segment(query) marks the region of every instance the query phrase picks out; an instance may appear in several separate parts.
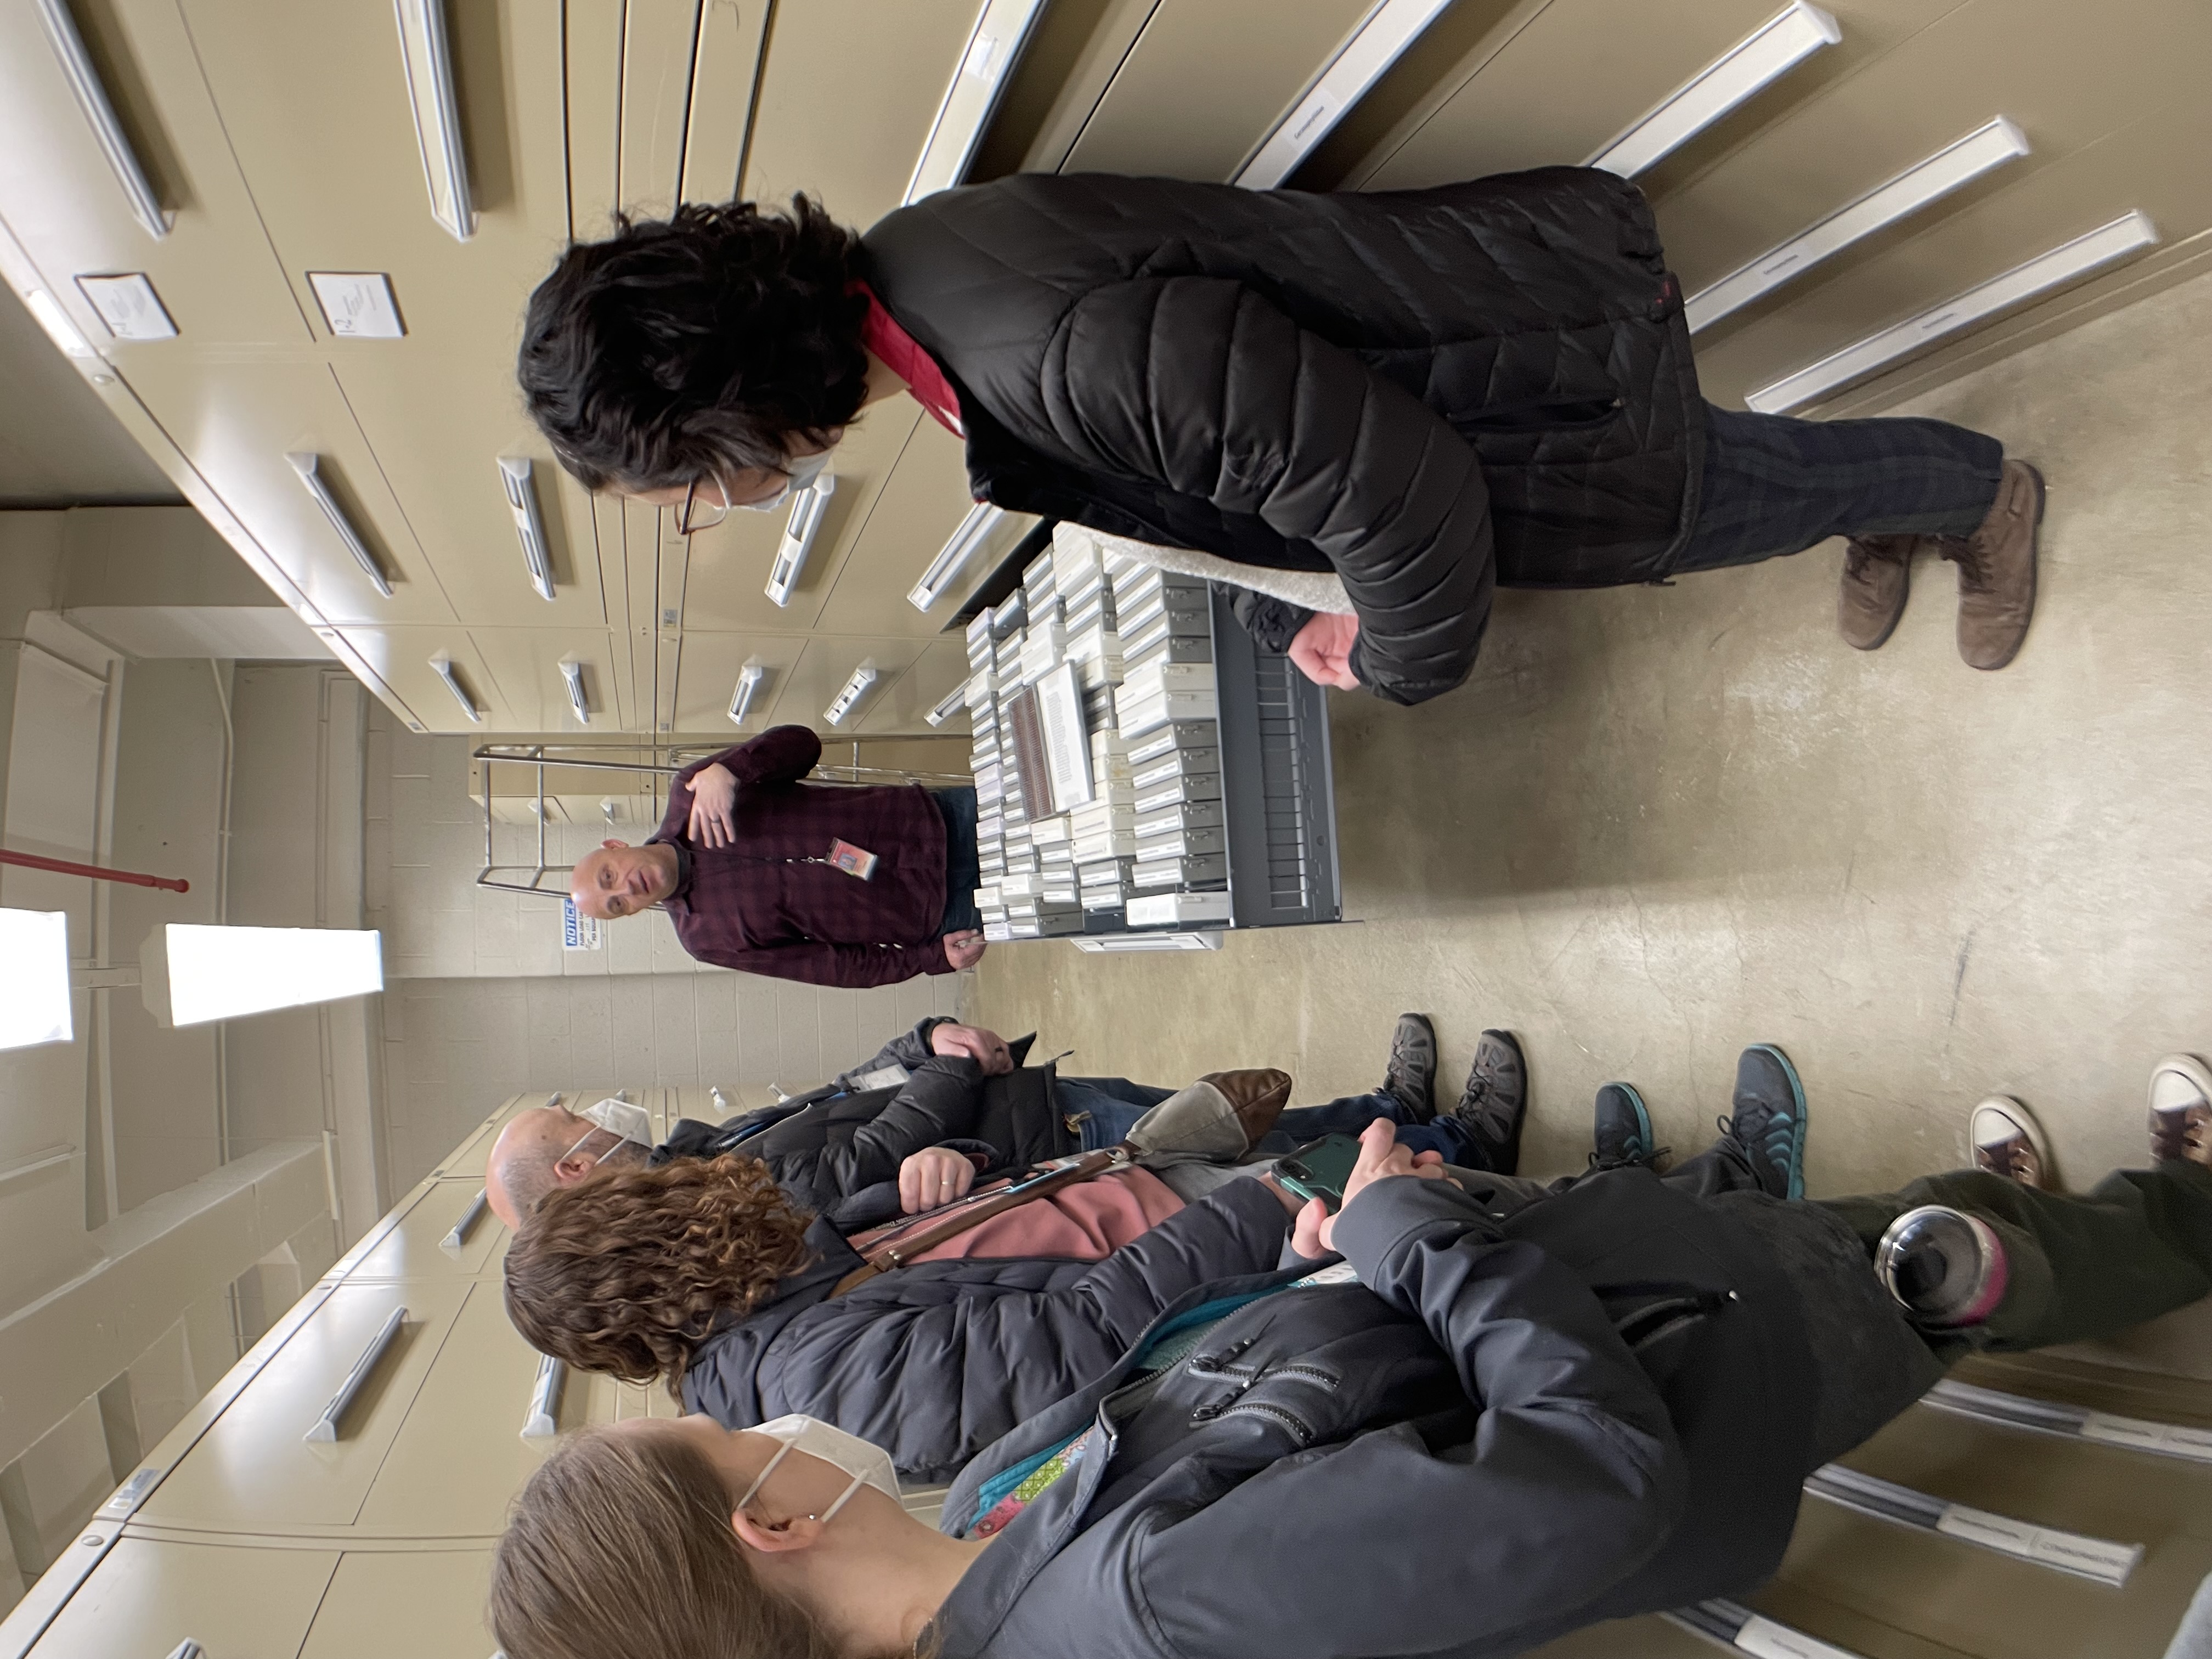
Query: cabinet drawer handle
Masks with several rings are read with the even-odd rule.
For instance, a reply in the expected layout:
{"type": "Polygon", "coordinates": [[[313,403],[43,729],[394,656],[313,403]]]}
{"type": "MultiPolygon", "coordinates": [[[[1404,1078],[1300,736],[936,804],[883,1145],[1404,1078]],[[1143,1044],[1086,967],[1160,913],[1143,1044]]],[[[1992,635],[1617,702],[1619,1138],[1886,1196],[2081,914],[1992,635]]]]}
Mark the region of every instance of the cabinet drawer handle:
{"type": "Polygon", "coordinates": [[[469,1236],[489,1208],[488,1189],[480,1189],[470,1206],[442,1240],[443,1248],[459,1250],[465,1245],[469,1236]]]}
{"type": "Polygon", "coordinates": [[[167,1659],[204,1659],[204,1650],[202,1644],[193,1638],[186,1638],[179,1642],[174,1649],[167,1656],[167,1659]]]}
{"type": "Polygon", "coordinates": [[[550,1356],[543,1356],[540,1361],[521,1437],[525,1440],[550,1438],[557,1432],[557,1417],[567,1368],[563,1361],[550,1356]]]}
{"type": "Polygon", "coordinates": [[[334,1443],[338,1437],[339,1423],[400,1332],[409,1310],[404,1306],[395,1310],[359,1358],[322,1413],[304,1437],[310,1443],[334,1443]]]}

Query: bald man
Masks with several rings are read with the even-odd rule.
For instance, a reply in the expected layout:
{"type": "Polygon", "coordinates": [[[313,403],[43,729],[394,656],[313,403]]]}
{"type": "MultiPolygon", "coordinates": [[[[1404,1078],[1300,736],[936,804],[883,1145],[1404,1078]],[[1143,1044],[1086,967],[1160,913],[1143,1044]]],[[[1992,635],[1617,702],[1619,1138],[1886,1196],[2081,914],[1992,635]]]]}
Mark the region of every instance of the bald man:
{"type": "Polygon", "coordinates": [[[918,786],[847,787],[801,782],[820,760],[820,739],[807,727],[784,725],[682,770],[672,780],[663,824],[642,847],[610,839],[573,866],[570,899],[584,915],[615,919],[657,905],[669,913],[682,946],[697,959],[729,969],[824,985],[865,988],[972,967],[985,950],[973,893],[980,880],[974,788],[927,789],[918,786]]]}

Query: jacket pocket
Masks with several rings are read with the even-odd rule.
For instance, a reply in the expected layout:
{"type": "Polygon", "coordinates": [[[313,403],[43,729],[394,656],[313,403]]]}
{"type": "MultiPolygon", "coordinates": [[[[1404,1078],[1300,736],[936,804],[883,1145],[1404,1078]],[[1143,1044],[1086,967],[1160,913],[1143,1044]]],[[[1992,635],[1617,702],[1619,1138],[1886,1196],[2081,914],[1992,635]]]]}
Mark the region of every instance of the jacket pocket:
{"type": "Polygon", "coordinates": [[[1553,398],[1528,399],[1492,405],[1453,419],[1454,427],[1465,434],[1536,433],[1583,429],[1601,426],[1616,418],[1623,409],[1623,399],[1617,398],[1553,398]]]}

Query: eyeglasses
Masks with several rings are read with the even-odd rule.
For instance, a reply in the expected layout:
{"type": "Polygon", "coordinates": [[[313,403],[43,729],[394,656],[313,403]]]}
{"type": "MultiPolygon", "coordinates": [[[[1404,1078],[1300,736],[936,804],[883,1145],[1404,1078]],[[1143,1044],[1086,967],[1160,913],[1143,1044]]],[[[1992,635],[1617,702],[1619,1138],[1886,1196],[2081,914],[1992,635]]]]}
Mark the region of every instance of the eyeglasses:
{"type": "Polygon", "coordinates": [[[678,534],[687,536],[714,527],[722,522],[732,510],[726,489],[718,480],[714,483],[717,493],[721,498],[719,503],[701,501],[699,494],[702,481],[696,480],[688,487],[683,503],[677,514],[675,526],[678,534]]]}

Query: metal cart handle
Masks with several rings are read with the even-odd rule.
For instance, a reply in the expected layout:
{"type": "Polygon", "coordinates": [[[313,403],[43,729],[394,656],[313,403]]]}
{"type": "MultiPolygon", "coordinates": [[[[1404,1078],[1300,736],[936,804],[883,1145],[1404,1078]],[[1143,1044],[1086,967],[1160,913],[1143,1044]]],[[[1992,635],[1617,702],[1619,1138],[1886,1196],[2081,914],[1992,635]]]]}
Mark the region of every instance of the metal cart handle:
{"type": "Polygon", "coordinates": [[[343,1418],[398,1334],[409,1312],[404,1306],[395,1309],[354,1365],[325,1410],[303,1438],[309,1443],[333,1443],[338,1437],[338,1427],[343,1418]]]}
{"type": "Polygon", "coordinates": [[[526,1417],[520,1434],[526,1441],[552,1437],[557,1431],[557,1415],[567,1368],[563,1361],[550,1356],[543,1356],[538,1367],[526,1417]]]}
{"type": "Polygon", "coordinates": [[[465,1245],[469,1236],[489,1208],[488,1189],[480,1189],[474,1200],[441,1242],[443,1248],[459,1250],[465,1245]]]}

